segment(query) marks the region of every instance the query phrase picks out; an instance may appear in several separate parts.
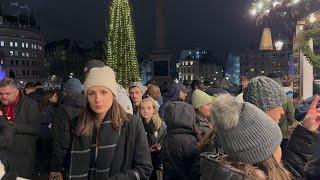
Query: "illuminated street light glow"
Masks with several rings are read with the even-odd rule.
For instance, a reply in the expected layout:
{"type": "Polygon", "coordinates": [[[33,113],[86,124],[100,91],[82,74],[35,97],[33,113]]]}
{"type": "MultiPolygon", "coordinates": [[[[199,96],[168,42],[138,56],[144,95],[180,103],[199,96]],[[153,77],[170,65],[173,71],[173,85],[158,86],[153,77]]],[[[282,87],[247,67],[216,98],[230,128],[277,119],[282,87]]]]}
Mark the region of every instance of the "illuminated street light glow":
{"type": "Polygon", "coordinates": [[[310,15],[309,19],[310,23],[314,23],[316,21],[316,17],[312,14],[313,15],[310,15]]]}
{"type": "Polygon", "coordinates": [[[293,0],[292,3],[293,4],[297,4],[301,1],[299,0],[293,0]]]}
{"type": "Polygon", "coordinates": [[[251,15],[256,16],[257,12],[257,10],[255,9],[253,9],[250,11],[251,15]]]}
{"type": "Polygon", "coordinates": [[[257,5],[258,9],[262,9],[264,5],[262,2],[259,2],[257,5]]]}
{"type": "Polygon", "coordinates": [[[277,51],[280,51],[282,48],[284,44],[282,41],[279,40],[275,42],[275,46],[277,51]]]}

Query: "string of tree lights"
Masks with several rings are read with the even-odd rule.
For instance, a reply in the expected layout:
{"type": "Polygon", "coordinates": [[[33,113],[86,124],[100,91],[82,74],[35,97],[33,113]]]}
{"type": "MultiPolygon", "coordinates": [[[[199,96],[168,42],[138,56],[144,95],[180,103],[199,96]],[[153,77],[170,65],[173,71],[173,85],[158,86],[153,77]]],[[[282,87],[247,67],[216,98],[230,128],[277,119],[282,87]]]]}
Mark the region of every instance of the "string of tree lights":
{"type": "Polygon", "coordinates": [[[109,16],[110,17],[106,40],[104,44],[103,51],[103,58],[106,64],[112,68],[115,72],[118,83],[124,87],[128,87],[132,82],[140,80],[139,76],[139,72],[137,58],[135,39],[131,14],[131,8],[128,0],[114,0],[111,2],[109,16]]]}

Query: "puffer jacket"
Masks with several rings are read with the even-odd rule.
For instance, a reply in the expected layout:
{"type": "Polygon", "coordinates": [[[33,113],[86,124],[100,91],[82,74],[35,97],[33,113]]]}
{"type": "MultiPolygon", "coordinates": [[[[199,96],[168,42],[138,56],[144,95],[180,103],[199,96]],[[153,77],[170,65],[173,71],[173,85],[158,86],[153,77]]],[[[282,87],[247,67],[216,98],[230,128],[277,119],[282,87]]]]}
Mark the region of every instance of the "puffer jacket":
{"type": "Polygon", "coordinates": [[[68,167],[69,161],[68,149],[70,148],[70,142],[71,138],[70,133],[71,132],[70,128],[70,124],[71,120],[78,116],[79,116],[85,105],[85,99],[84,95],[80,94],[73,94],[63,97],[60,106],[56,109],[52,126],[52,136],[53,140],[52,145],[52,154],[50,160],[50,172],[62,172],[65,167],[68,167]]]}
{"type": "Polygon", "coordinates": [[[294,131],[288,143],[286,151],[283,153],[282,160],[287,169],[291,172],[293,176],[299,179],[303,178],[305,176],[304,173],[304,168],[307,163],[312,160],[315,151],[316,145],[316,143],[320,140],[320,136],[319,132],[313,132],[309,131],[299,124],[294,131]]]}
{"type": "Polygon", "coordinates": [[[167,134],[163,141],[162,156],[162,160],[164,168],[164,179],[167,180],[176,179],[195,180],[199,179],[200,175],[200,170],[199,164],[200,152],[198,148],[198,139],[195,130],[195,112],[192,106],[186,103],[182,102],[173,102],[168,105],[165,116],[165,119],[167,119],[167,134]]]}

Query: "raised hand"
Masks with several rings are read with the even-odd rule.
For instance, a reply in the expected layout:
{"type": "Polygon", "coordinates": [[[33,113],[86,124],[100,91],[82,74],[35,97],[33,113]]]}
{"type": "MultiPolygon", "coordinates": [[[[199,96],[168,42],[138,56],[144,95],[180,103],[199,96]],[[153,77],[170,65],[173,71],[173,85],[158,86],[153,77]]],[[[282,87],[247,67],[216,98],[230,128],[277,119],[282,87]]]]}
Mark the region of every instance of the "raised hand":
{"type": "Polygon", "coordinates": [[[319,104],[320,98],[318,95],[312,102],[304,119],[302,122],[302,126],[310,131],[315,131],[319,128],[320,122],[320,108],[317,108],[317,107],[318,102],[319,104]]]}

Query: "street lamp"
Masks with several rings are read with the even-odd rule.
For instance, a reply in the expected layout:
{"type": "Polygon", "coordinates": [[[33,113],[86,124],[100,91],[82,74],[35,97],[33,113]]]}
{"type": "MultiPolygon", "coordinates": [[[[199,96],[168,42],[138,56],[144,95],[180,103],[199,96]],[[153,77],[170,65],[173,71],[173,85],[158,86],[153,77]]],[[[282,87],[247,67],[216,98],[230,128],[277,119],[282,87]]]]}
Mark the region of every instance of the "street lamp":
{"type": "Polygon", "coordinates": [[[316,20],[316,18],[314,14],[310,15],[309,19],[310,23],[314,23],[316,20]]]}
{"type": "Polygon", "coordinates": [[[281,40],[279,40],[275,42],[275,47],[277,51],[283,50],[282,49],[282,48],[284,44],[281,40]]]}

